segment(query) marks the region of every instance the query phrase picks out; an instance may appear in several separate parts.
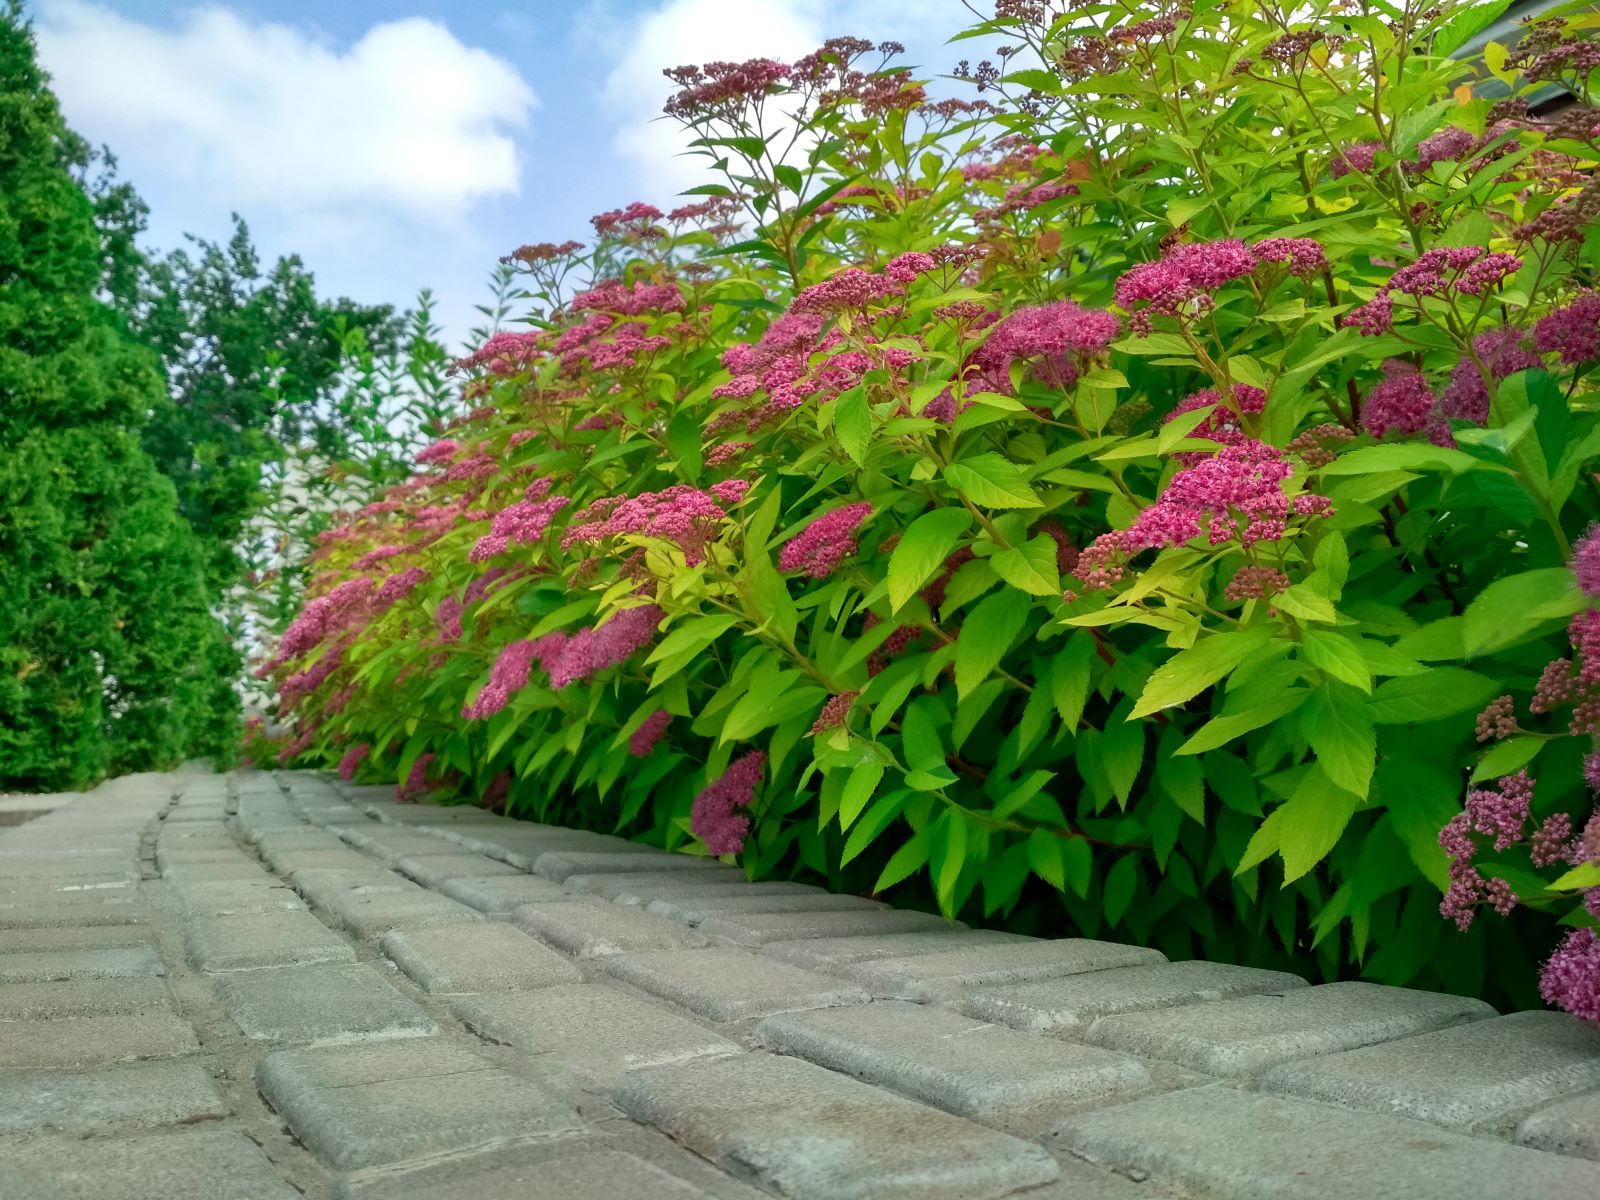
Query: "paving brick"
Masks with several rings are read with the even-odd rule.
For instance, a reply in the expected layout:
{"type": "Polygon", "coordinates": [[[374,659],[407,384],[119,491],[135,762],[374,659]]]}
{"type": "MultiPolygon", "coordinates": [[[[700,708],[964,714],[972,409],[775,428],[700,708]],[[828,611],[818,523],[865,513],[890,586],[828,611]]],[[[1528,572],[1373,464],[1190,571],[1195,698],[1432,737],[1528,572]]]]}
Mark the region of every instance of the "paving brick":
{"type": "Polygon", "coordinates": [[[149,945],[112,948],[0,953],[0,983],[46,982],[79,979],[122,978],[165,975],[165,968],[160,958],[149,945]]]}
{"type": "Polygon", "coordinates": [[[186,933],[186,952],[194,968],[210,973],[355,961],[354,948],[305,910],[195,918],[191,920],[186,933]]]}
{"type": "Polygon", "coordinates": [[[717,948],[688,952],[656,952],[619,955],[601,964],[614,976],[717,1022],[768,1016],[780,1012],[864,1003],[869,999],[867,993],[847,982],[821,976],[734,948],[717,948]]]}
{"type": "Polygon", "coordinates": [[[0,1134],[38,1131],[98,1135],[166,1125],[185,1124],[228,1116],[229,1110],[218,1093],[208,1072],[196,1065],[185,1063],[153,1063],[130,1067],[66,1074],[0,1075],[0,1134]]]}
{"type": "Polygon", "coordinates": [[[380,894],[365,896],[342,896],[331,904],[331,913],[344,928],[357,937],[376,938],[396,926],[414,929],[482,920],[482,914],[467,906],[443,896],[420,890],[414,894],[380,894]]]}
{"type": "Polygon", "coordinates": [[[761,885],[748,884],[742,887],[707,889],[697,896],[659,898],[646,905],[646,911],[691,925],[697,925],[710,918],[755,913],[851,912],[883,911],[887,905],[857,896],[831,894],[819,889],[808,892],[776,894],[749,891],[761,885]]]}
{"type": "Polygon", "coordinates": [[[1532,1010],[1276,1067],[1261,1080],[1264,1089],[1453,1126],[1470,1126],[1510,1112],[1579,1092],[1600,1088],[1600,1030],[1585,1026],[1563,1013],[1532,1010]]]}
{"type": "Polygon", "coordinates": [[[574,1112],[530,1081],[513,1075],[477,1056],[444,1043],[429,1042],[284,1051],[267,1056],[257,1067],[257,1080],[262,1094],[303,1143],[333,1168],[346,1170],[488,1145],[510,1137],[575,1132],[581,1127],[574,1112]]]}
{"type": "Polygon", "coordinates": [[[0,931],[11,929],[32,929],[62,926],[123,926],[148,923],[150,916],[148,909],[134,897],[113,900],[99,899],[77,903],[54,901],[38,901],[26,904],[8,905],[0,904],[0,931]]]}
{"type": "Polygon", "coordinates": [[[727,867],[721,870],[705,868],[687,873],[678,870],[625,872],[606,872],[568,875],[560,884],[569,891],[600,896],[625,903],[644,904],[654,899],[675,896],[702,896],[727,886],[758,887],[791,893],[808,892],[814,890],[806,885],[783,883],[749,885],[743,871],[727,867]]]}
{"type": "Polygon", "coordinates": [[[174,1010],[171,992],[165,980],[156,976],[114,979],[89,979],[54,982],[16,983],[0,986],[0,1021],[57,1017],[126,1014],[174,1010]]]}
{"type": "Polygon", "coordinates": [[[1025,936],[990,930],[952,929],[932,932],[820,938],[765,943],[760,952],[764,955],[810,969],[835,970],[849,963],[900,958],[974,946],[1025,943],[1036,940],[1025,936]]]}
{"type": "Polygon", "coordinates": [[[480,921],[471,924],[442,926],[428,929],[392,930],[381,937],[382,951],[426,992],[433,993],[469,993],[511,990],[580,982],[583,975],[566,958],[521,931],[501,923],[480,921]]]}
{"type": "Polygon", "coordinates": [[[35,1200],[303,1200],[302,1194],[283,1180],[256,1144],[239,1132],[205,1131],[172,1136],[163,1132],[135,1138],[85,1140],[74,1137],[31,1139],[0,1152],[0,1195],[35,1200]]]}
{"type": "Polygon", "coordinates": [[[277,880],[238,883],[222,882],[173,885],[172,889],[191,917],[201,917],[255,914],[271,912],[304,911],[304,903],[291,888],[277,880]]]}
{"type": "Polygon", "coordinates": [[[660,850],[646,848],[642,851],[547,851],[533,860],[532,871],[545,877],[561,881],[572,875],[581,874],[625,873],[649,870],[653,872],[711,870],[713,874],[726,869],[725,865],[710,859],[671,854],[660,850]]]}
{"type": "Polygon", "coordinates": [[[565,1140],[549,1145],[516,1147],[425,1166],[397,1175],[345,1181],[338,1194],[342,1200],[483,1200],[490,1197],[548,1197],[561,1200],[712,1200],[709,1193],[630,1153],[598,1146],[575,1144],[565,1140]]]}
{"type": "Polygon", "coordinates": [[[590,1087],[609,1088],[625,1071],[711,1056],[741,1053],[741,1046],[660,1006],[599,983],[554,986],[529,992],[467,997],[452,1004],[452,1012],[470,1028],[488,1040],[514,1047],[542,1062],[552,1062],[590,1087]]]}
{"type": "Polygon", "coordinates": [[[191,1025],[172,1013],[148,1012],[135,1015],[101,1015],[0,1021],[0,1069],[46,1068],[61,1069],[101,1066],[146,1059],[174,1057],[199,1048],[191,1025]]]}
{"type": "Polygon", "coordinates": [[[767,1045],[964,1116],[991,1116],[1044,1104],[1071,1104],[1149,1088],[1152,1082],[1146,1067],[1136,1059],[1093,1047],[1068,1044],[973,1020],[950,1011],[901,1001],[880,1001],[872,1004],[767,1017],[755,1033],[767,1045]]]}
{"type": "Polygon", "coordinates": [[[181,863],[167,867],[163,872],[163,878],[176,883],[216,882],[227,881],[236,882],[249,880],[270,881],[273,877],[259,863],[241,853],[235,862],[181,863]]]}
{"type": "Polygon", "coordinates": [[[401,857],[394,865],[398,871],[426,887],[437,888],[450,878],[523,874],[517,868],[486,856],[467,852],[442,852],[430,854],[412,854],[401,857]]]}
{"type": "Polygon", "coordinates": [[[235,973],[218,979],[216,989],[223,1008],[249,1039],[317,1043],[414,1037],[435,1033],[436,1026],[419,1007],[402,995],[370,965],[358,964],[341,966],[297,967],[235,973]]]}
{"type": "Polygon", "coordinates": [[[1094,1044],[1154,1058],[1166,1059],[1208,1074],[1234,1076],[1259,1072],[1289,1060],[1344,1051],[1495,1015],[1493,1009],[1482,1001],[1422,991],[1350,982],[1295,989],[1278,995],[1252,996],[1185,1008],[1118,1014],[1099,1019],[1084,1035],[1094,1044]]]}
{"type": "Polygon", "coordinates": [[[1517,1130],[1516,1140],[1524,1146],[1600,1161],[1600,1092],[1573,1097],[1544,1107],[1525,1118],[1517,1130]]]}
{"type": "Polygon", "coordinates": [[[1123,968],[1030,983],[980,988],[952,999],[952,1005],[969,1016],[1032,1031],[1079,1033],[1100,1017],[1117,1013],[1169,1008],[1262,993],[1276,993],[1307,986],[1303,978],[1285,973],[1196,960],[1151,966],[1123,968]]]}
{"type": "Polygon", "coordinates": [[[1058,1141],[1066,1148],[1108,1166],[1150,1174],[1205,1195],[1250,1200],[1460,1200],[1464,1196],[1522,1200],[1593,1196],[1600,1187],[1600,1164],[1533,1151],[1496,1140],[1467,1137],[1416,1121],[1278,1096],[1249,1093],[1221,1084],[1170,1092],[1068,1118],[1058,1130],[1058,1141]]]}
{"type": "Polygon", "coordinates": [[[323,850],[344,848],[342,840],[330,831],[298,823],[290,827],[265,831],[252,839],[263,854],[287,852],[293,850],[323,850]]]}
{"type": "Polygon", "coordinates": [[[940,932],[958,928],[944,918],[933,914],[876,906],[872,908],[835,911],[807,911],[714,916],[697,926],[701,933],[716,942],[727,942],[756,949],[766,943],[808,938],[883,935],[910,932],[940,932]]]}
{"type": "Polygon", "coordinates": [[[1151,949],[1083,939],[1058,939],[987,945],[973,945],[894,959],[867,960],[843,965],[840,971],[885,998],[935,1000],[976,986],[1034,981],[1120,967],[1165,962],[1164,956],[1151,949]]]}
{"type": "Polygon", "coordinates": [[[139,876],[133,868],[123,871],[107,872],[84,876],[55,878],[46,876],[21,879],[6,879],[0,876],[0,905],[9,905],[60,901],[129,898],[138,886],[139,876]]]}
{"type": "Polygon", "coordinates": [[[302,870],[367,870],[375,865],[373,859],[347,846],[336,843],[337,848],[323,849],[295,849],[267,852],[266,857],[271,868],[281,875],[289,875],[302,870]]]}
{"type": "Polygon", "coordinates": [[[400,858],[406,855],[443,852],[456,848],[448,840],[428,832],[374,825],[366,827],[341,827],[338,832],[340,837],[349,844],[391,866],[400,858]]]}
{"type": "Polygon", "coordinates": [[[440,887],[441,893],[488,915],[508,916],[524,904],[572,900],[573,896],[560,885],[549,880],[521,873],[507,875],[468,877],[456,877],[444,882],[440,887]]]}
{"type": "Polygon", "coordinates": [[[358,871],[308,870],[295,873],[292,877],[293,886],[309,901],[325,911],[330,911],[342,900],[385,894],[421,894],[422,888],[394,872],[379,868],[358,871]]]}
{"type": "Polygon", "coordinates": [[[759,1055],[746,1055],[641,1070],[625,1075],[613,1093],[614,1102],[630,1117],[658,1128],[694,1152],[773,1191],[805,1200],[987,1200],[1054,1180],[1060,1172],[1056,1162],[1039,1147],[799,1060],[759,1055]]]}
{"type": "Polygon", "coordinates": [[[682,925],[643,912],[636,907],[619,905],[597,900],[581,899],[553,904],[528,904],[514,911],[513,920],[546,942],[580,958],[595,958],[642,950],[694,948],[708,945],[705,939],[682,925]]]}

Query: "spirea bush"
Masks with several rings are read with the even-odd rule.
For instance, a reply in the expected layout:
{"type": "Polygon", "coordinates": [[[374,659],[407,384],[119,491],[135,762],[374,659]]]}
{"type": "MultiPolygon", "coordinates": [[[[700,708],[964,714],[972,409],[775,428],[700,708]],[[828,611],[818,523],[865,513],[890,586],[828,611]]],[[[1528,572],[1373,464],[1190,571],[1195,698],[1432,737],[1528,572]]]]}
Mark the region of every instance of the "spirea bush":
{"type": "Polygon", "coordinates": [[[596,217],[593,245],[527,245],[510,256],[543,306],[532,329],[497,333],[461,363],[470,414],[419,457],[417,475],[325,536],[310,597],[269,665],[299,732],[286,753],[422,797],[444,787],[530,816],[622,831],[744,863],[755,876],[797,872],[1014,928],[1149,941],[1172,955],[1279,964],[1533,1001],[1541,962],[1573,926],[1545,980],[1551,1000],[1595,1017],[1595,785],[1600,686],[1596,542],[1579,540],[1600,511],[1600,306],[1594,14],[1576,3],[1470,64],[1450,58],[1506,5],[1192,3],[1182,9],[1004,0],[964,36],[1002,44],[998,62],[961,63],[962,96],[934,100],[886,46],[839,38],[804,59],[674,68],[667,114],[691,131],[715,179],[669,212],[641,202],[596,217]],[[1470,920],[1486,904],[1510,920],[1470,920]]]}

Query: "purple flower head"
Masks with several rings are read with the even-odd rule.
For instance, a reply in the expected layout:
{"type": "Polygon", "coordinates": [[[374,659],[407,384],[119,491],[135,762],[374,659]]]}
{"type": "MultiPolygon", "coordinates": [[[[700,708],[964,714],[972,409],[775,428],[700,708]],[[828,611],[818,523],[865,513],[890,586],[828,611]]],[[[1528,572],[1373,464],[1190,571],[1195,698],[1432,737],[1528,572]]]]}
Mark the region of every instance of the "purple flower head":
{"type": "Polygon", "coordinates": [[[339,584],[326,594],[309,600],[281,637],[277,651],[268,666],[274,666],[301,656],[334,634],[364,620],[372,604],[374,585],[370,578],[361,577],[339,584]]]}
{"type": "Polygon", "coordinates": [[[1145,549],[1185,544],[1204,535],[1212,546],[1237,538],[1243,546],[1283,537],[1291,507],[1282,486],[1294,470],[1281,452],[1248,438],[1176,474],[1156,503],[1145,509],[1120,538],[1121,549],[1128,554],[1145,549]]]}
{"type": "Polygon", "coordinates": [[[373,600],[373,607],[380,612],[407,596],[417,587],[432,578],[429,572],[419,567],[411,567],[385,580],[373,600]]]}
{"type": "Polygon", "coordinates": [[[369,744],[362,743],[348,750],[342,758],[338,767],[338,775],[347,782],[353,780],[360,764],[369,757],[371,748],[369,744]]]}
{"type": "MultiPolygon", "coordinates": [[[[1464,357],[1454,370],[1440,397],[1440,407],[1444,416],[1483,425],[1489,417],[1489,396],[1479,365],[1470,357],[1464,357]]],[[[1489,371],[1492,379],[1498,382],[1519,371],[1539,367],[1540,357],[1524,345],[1524,332],[1509,326],[1483,332],[1474,338],[1473,347],[1477,357],[1489,371]]]]}
{"type": "Polygon", "coordinates": [[[875,274],[856,267],[848,267],[837,273],[827,280],[804,289],[794,299],[790,311],[797,313],[833,314],[838,312],[863,310],[869,305],[889,297],[903,294],[903,287],[892,278],[875,274]]]}
{"type": "Polygon", "coordinates": [[[1570,1013],[1588,1024],[1600,1026],[1600,939],[1593,930],[1584,928],[1571,931],[1542,970],[1540,978],[1540,993],[1545,1001],[1570,1013]]]}
{"type": "Polygon", "coordinates": [[[1498,791],[1490,789],[1475,789],[1468,794],[1465,810],[1472,831],[1494,837],[1494,849],[1504,851],[1523,838],[1535,785],[1525,770],[1499,780],[1498,791]]]}
{"type": "Polygon", "coordinates": [[[1534,346],[1542,353],[1558,353],[1564,365],[1574,366],[1600,359],[1600,293],[1581,294],[1572,303],[1545,316],[1536,323],[1533,334],[1534,346]]]}
{"type": "MultiPolygon", "coordinates": [[[[512,504],[495,514],[492,520],[490,533],[480,538],[469,555],[469,561],[478,562],[503,552],[513,545],[532,545],[542,537],[555,515],[572,502],[563,496],[544,499],[525,499],[512,504]]],[[[529,488],[530,493],[538,488],[537,483],[529,488]]]]}
{"type": "Polygon", "coordinates": [[[1467,157],[1477,144],[1477,138],[1465,129],[1458,127],[1447,127],[1422,141],[1417,147],[1415,161],[1403,163],[1403,169],[1410,174],[1421,174],[1436,162],[1457,160],[1467,157]]]}
{"type": "Polygon", "coordinates": [[[1556,813],[1547,818],[1531,836],[1531,859],[1534,866],[1542,868],[1570,861],[1574,858],[1573,833],[1571,819],[1566,813],[1556,813]]]}
{"type": "Polygon", "coordinates": [[[766,756],[763,751],[753,751],[732,762],[719,779],[702,790],[693,802],[690,825],[692,832],[703,840],[711,854],[718,856],[740,852],[751,824],[749,817],[734,811],[750,807],[764,771],[766,756]]]}
{"type": "Polygon", "coordinates": [[[539,641],[521,640],[511,643],[502,649],[491,669],[490,679],[480,691],[475,701],[463,708],[462,717],[467,720],[482,720],[502,711],[515,693],[526,687],[533,663],[537,661],[543,638],[539,641]]]}
{"type": "Polygon", "coordinates": [[[406,779],[396,787],[396,799],[404,801],[426,795],[429,790],[427,779],[428,772],[436,758],[436,753],[428,752],[421,755],[414,763],[406,779]]]}
{"type": "MultiPolygon", "coordinates": [[[[1164,421],[1169,422],[1183,414],[1214,406],[1213,410],[1189,435],[1226,445],[1236,445],[1249,440],[1243,426],[1243,418],[1264,413],[1267,401],[1266,391],[1247,384],[1234,385],[1230,399],[1225,401],[1216,389],[1205,389],[1183,398],[1164,421]]],[[[1206,456],[1200,453],[1183,455],[1182,461],[1191,466],[1206,456]]]]}
{"type": "Polygon", "coordinates": [[[658,709],[647,717],[643,723],[634,731],[629,740],[629,754],[634,757],[644,757],[650,754],[673,720],[672,715],[664,709],[658,709]]]}
{"type": "Polygon", "coordinates": [[[458,640],[462,634],[461,618],[464,608],[463,602],[452,595],[441,600],[434,613],[434,624],[440,641],[451,642],[458,640]]]}
{"type": "Polygon", "coordinates": [[[859,691],[848,691],[831,697],[824,705],[810,729],[811,735],[820,735],[831,731],[844,724],[855,701],[859,695],[859,691]]]}
{"type": "Polygon", "coordinates": [[[1426,427],[1434,407],[1434,395],[1426,379],[1415,366],[1403,360],[1391,359],[1384,364],[1385,378],[1367,395],[1362,407],[1361,420],[1363,428],[1375,438],[1381,439],[1391,430],[1404,435],[1416,434],[1426,427]]]}
{"type": "Polygon", "coordinates": [[[1352,172],[1364,174],[1372,169],[1377,153],[1385,148],[1381,141],[1369,141],[1349,146],[1340,151],[1335,152],[1330,167],[1331,176],[1336,179],[1352,172]]]}
{"type": "Polygon", "coordinates": [[[785,544],[779,556],[779,568],[785,571],[803,570],[812,578],[823,578],[831,574],[844,558],[855,553],[857,549],[855,531],[873,511],[870,502],[859,502],[838,508],[815,519],[798,535],[785,544]]]}
{"type": "MultiPolygon", "coordinates": [[[[727,516],[719,497],[686,485],[675,485],[656,493],[643,493],[633,497],[615,496],[596,501],[578,513],[562,538],[561,546],[564,551],[575,545],[596,543],[610,537],[634,534],[671,541],[680,547],[689,566],[703,561],[705,544],[715,523],[727,516]]],[[[716,485],[727,493],[727,485],[716,485]]],[[[728,481],[746,486],[745,481],[728,481]]]]}
{"type": "Polygon", "coordinates": [[[1600,599],[1600,524],[1591,524],[1584,534],[1574,545],[1571,567],[1579,587],[1589,597],[1600,599]]]}
{"type": "MultiPolygon", "coordinates": [[[[1148,305],[1148,313],[1176,315],[1192,301],[1229,282],[1251,274],[1259,265],[1256,257],[1240,240],[1231,239],[1207,243],[1186,243],[1175,246],[1155,262],[1136,265],[1118,279],[1115,289],[1116,303],[1133,313],[1140,304],[1148,305]]],[[[1148,314],[1135,314],[1134,332],[1148,332],[1148,314]]]]}
{"type": "Polygon", "coordinates": [[[1391,295],[1386,291],[1381,290],[1371,300],[1345,314],[1340,323],[1344,326],[1357,328],[1362,336],[1378,336],[1388,332],[1392,328],[1393,302],[1391,295]]]}
{"type": "Polygon", "coordinates": [[[1512,696],[1502,695],[1490,703],[1479,715],[1476,722],[1476,737],[1479,742],[1504,739],[1513,735],[1517,729],[1517,724],[1512,696]]]}
{"type": "Polygon", "coordinates": [[[902,284],[910,284],[920,275],[934,270],[937,265],[936,261],[931,255],[920,252],[907,252],[897,256],[885,266],[884,273],[889,279],[902,284]]]}
{"type": "Polygon", "coordinates": [[[622,663],[653,640],[665,613],[653,603],[619,611],[598,628],[581,630],[565,640],[552,660],[546,662],[552,686],[558,690],[579,682],[584,682],[599,672],[622,663]]]}
{"type": "Polygon", "coordinates": [[[1049,385],[1064,388],[1075,382],[1080,366],[1091,356],[1102,353],[1119,332],[1120,323],[1113,313],[1084,309],[1068,299],[1039,306],[1018,309],[994,325],[983,345],[972,355],[972,362],[993,390],[1010,394],[1009,368],[1013,361],[1037,361],[1036,373],[1049,385]]]}
{"type": "Polygon", "coordinates": [[[417,465],[425,465],[449,462],[461,448],[458,442],[451,439],[443,439],[432,444],[417,454],[415,461],[417,465]]]}
{"type": "Polygon", "coordinates": [[[1322,246],[1311,238],[1268,238],[1254,244],[1250,249],[1260,264],[1284,264],[1290,273],[1302,277],[1319,272],[1327,265],[1326,255],[1322,246]]]}

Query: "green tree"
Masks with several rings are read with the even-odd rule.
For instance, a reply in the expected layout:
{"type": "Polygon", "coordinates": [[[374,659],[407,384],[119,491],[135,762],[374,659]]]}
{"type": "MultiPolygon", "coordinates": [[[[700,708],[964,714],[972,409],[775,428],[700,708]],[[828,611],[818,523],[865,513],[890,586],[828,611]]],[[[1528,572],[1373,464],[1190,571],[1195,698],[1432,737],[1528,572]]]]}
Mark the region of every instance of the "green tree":
{"type": "Polygon", "coordinates": [[[37,60],[32,32],[14,1],[0,10],[0,288],[0,787],[78,788],[107,773],[164,767],[189,757],[220,753],[231,741],[237,706],[230,683],[235,657],[212,613],[201,545],[178,513],[176,492],[141,445],[141,429],[164,395],[154,355],[127,338],[100,296],[107,263],[93,203],[72,173],[83,143],[67,130],[37,60]]]}

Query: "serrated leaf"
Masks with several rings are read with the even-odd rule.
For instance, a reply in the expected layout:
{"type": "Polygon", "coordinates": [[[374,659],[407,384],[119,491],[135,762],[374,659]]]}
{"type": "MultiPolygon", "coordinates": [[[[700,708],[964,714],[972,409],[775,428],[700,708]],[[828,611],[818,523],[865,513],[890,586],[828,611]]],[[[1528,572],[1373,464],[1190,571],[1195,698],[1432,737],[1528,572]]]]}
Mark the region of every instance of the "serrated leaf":
{"type": "Polygon", "coordinates": [[[1056,563],[1057,548],[1055,541],[1042,533],[1021,546],[1013,546],[992,555],[986,560],[998,576],[1008,584],[1033,595],[1058,597],[1062,590],[1056,563]]]}
{"type": "Polygon", "coordinates": [[[1028,598],[1012,590],[1003,590],[981,600],[963,623],[957,640],[954,664],[958,698],[963,698],[988,677],[1025,626],[1030,605],[1028,598]]]}
{"type": "Polygon", "coordinates": [[[941,569],[961,536],[971,525],[972,515],[964,508],[946,507],[922,514],[908,528],[891,554],[888,569],[888,590],[892,611],[897,611],[941,569]]]}
{"type": "Polygon", "coordinates": [[[1447,666],[1437,666],[1424,674],[1387,680],[1376,688],[1368,705],[1373,721],[1380,724],[1398,724],[1430,721],[1480,708],[1499,691],[1500,685],[1494,680],[1465,669],[1447,666]]]}
{"type": "Polygon", "coordinates": [[[1071,637],[1063,650],[1054,656],[1050,671],[1050,684],[1052,700],[1063,723],[1071,730],[1078,726],[1089,695],[1092,676],[1092,662],[1096,655],[1092,636],[1083,632],[1071,637]]]}
{"type": "Polygon", "coordinates": [[[1106,878],[1102,893],[1102,907],[1107,920],[1112,925],[1117,924],[1125,914],[1132,900],[1138,879],[1136,859],[1132,854],[1125,854],[1113,865],[1106,878]]]}
{"type": "Polygon", "coordinates": [[[848,831],[871,799],[885,771],[885,764],[874,756],[854,767],[844,786],[839,805],[839,820],[841,831],[848,831]]]}
{"type": "Polygon", "coordinates": [[[1513,773],[1529,764],[1548,743],[1548,739],[1537,737],[1515,737],[1492,746],[1479,760],[1470,778],[1473,783],[1489,779],[1496,779],[1513,773]]]}
{"type": "Polygon", "coordinates": [[[841,446],[857,467],[864,466],[872,427],[872,417],[864,388],[854,388],[840,396],[833,404],[834,432],[841,446]]]}
{"type": "Polygon", "coordinates": [[[1340,634],[1325,630],[1307,629],[1302,634],[1301,655],[1314,666],[1336,679],[1370,693],[1372,688],[1371,675],[1366,657],[1354,642],[1340,634]]]}
{"type": "Polygon", "coordinates": [[[1003,509],[1040,507],[1041,503],[1019,468],[996,452],[988,452],[948,465],[944,470],[944,478],[973,502],[985,507],[1003,509]]]}
{"type": "Polygon", "coordinates": [[[1549,621],[1568,618],[1582,609],[1587,601],[1576,585],[1570,568],[1559,567],[1524,572],[1492,582],[1469,604],[1464,614],[1463,637],[1465,653],[1469,658],[1492,653],[1515,643],[1549,621]]]}
{"type": "Polygon", "coordinates": [[[896,851],[884,868],[873,887],[873,893],[880,893],[908,877],[927,863],[929,852],[929,837],[925,830],[916,833],[896,851]]]}
{"type": "Polygon", "coordinates": [[[1236,874],[1257,864],[1276,851],[1284,859],[1284,886],[1311,870],[1331,851],[1360,805],[1359,797],[1334,785],[1318,766],[1313,765],[1287,800],[1271,812],[1252,838],[1236,874]]]}
{"type": "Polygon", "coordinates": [[[1217,633],[1205,638],[1192,647],[1176,654],[1151,675],[1130,715],[1137,718],[1186,702],[1228,674],[1246,657],[1267,644],[1273,635],[1270,630],[1261,628],[1217,633]]]}
{"type": "Polygon", "coordinates": [[[1347,684],[1326,683],[1311,693],[1301,713],[1302,729],[1323,771],[1334,785],[1364,799],[1368,794],[1376,759],[1376,733],[1363,697],[1347,684]]]}

